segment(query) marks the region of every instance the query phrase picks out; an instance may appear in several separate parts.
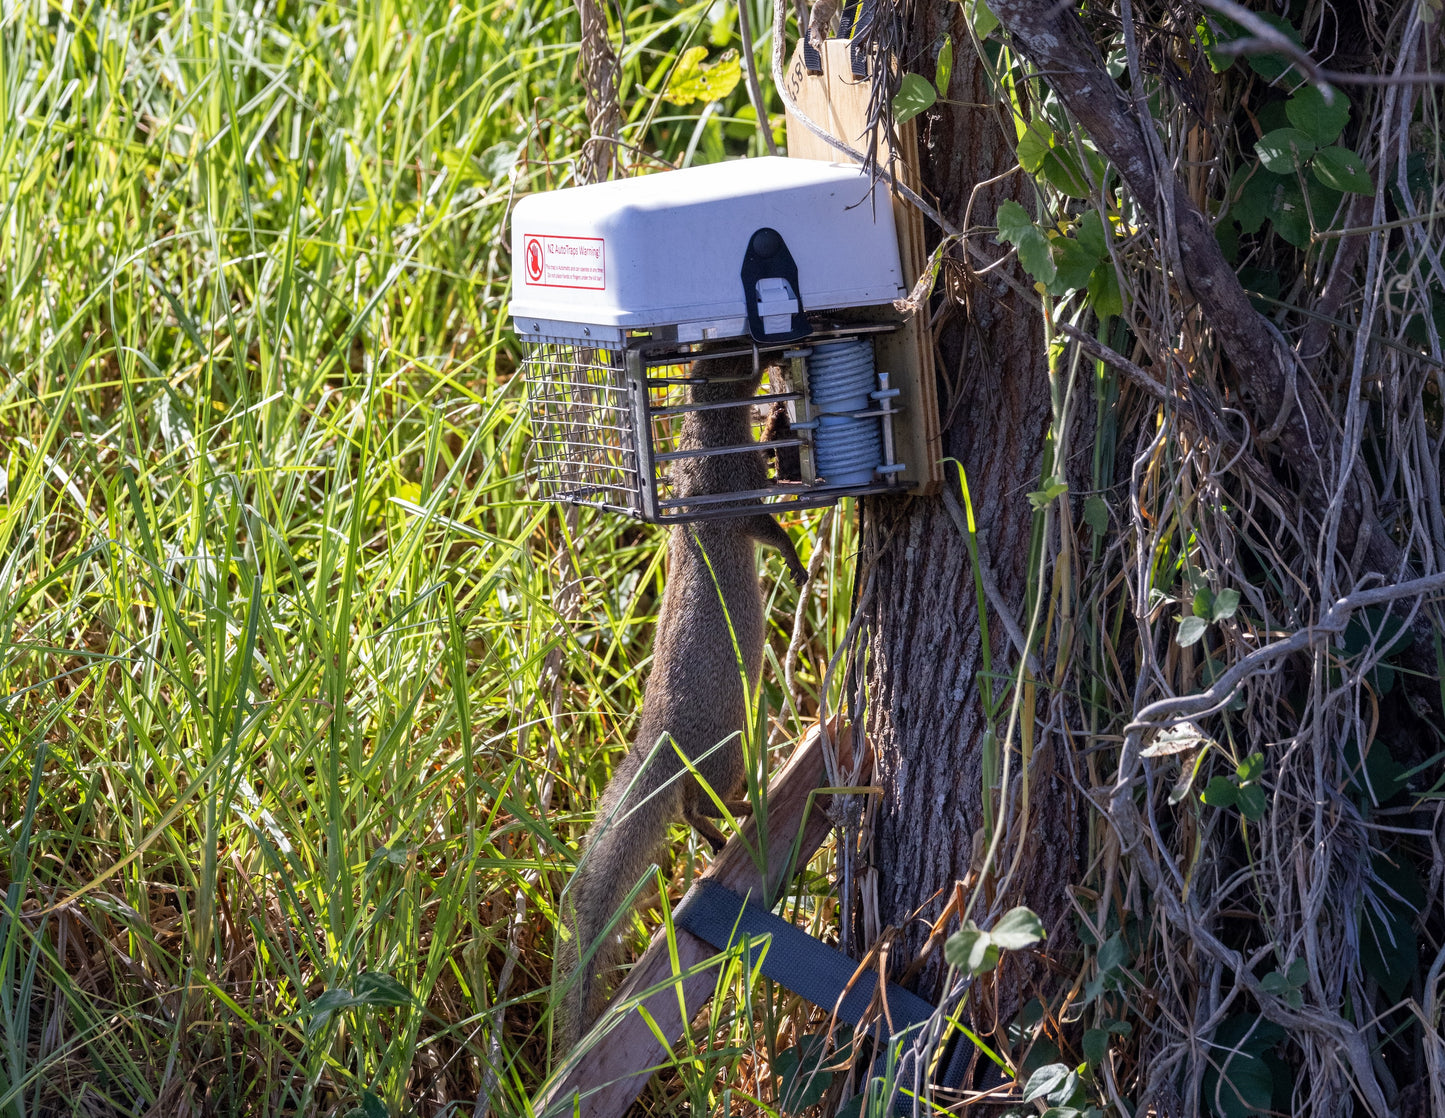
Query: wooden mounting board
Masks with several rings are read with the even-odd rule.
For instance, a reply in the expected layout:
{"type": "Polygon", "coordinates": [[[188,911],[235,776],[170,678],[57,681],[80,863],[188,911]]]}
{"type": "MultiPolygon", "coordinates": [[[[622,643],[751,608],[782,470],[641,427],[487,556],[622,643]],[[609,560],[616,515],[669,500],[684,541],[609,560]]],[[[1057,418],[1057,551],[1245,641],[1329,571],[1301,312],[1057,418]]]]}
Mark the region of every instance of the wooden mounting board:
{"type": "MultiPolygon", "coordinates": [[[[548,1079],[532,1103],[538,1118],[621,1118],[642,1091],[654,1070],[670,1061],[671,1048],[715,991],[720,964],[702,965],[718,957],[717,949],[683,929],[675,930],[676,959],[671,958],[666,931],[659,931],[620,987],[600,1021],[548,1079]],[[667,983],[640,1004],[627,1006],[639,993],[667,983]]],[[[731,839],[702,877],[718,882],[740,895],[774,898],[786,875],[803,867],[831,830],[826,810],[828,795],[817,793],[825,776],[821,728],[815,726],[772,780],[768,789],[765,851],[770,852],[765,879],[753,857],[759,838],[756,819],[746,820],[741,838],[731,839]]],[[[837,752],[845,770],[851,763],[852,731],[845,727],[838,733],[837,752]]]]}
{"type": "MultiPolygon", "coordinates": [[[[899,331],[874,339],[879,365],[905,374],[895,378],[902,413],[894,420],[895,454],[910,467],[902,476],[912,495],[935,496],[942,488],[941,439],[932,337],[923,314],[908,315],[899,331]]],[[[801,112],[827,132],[856,150],[865,150],[870,80],[853,78],[848,40],[828,39],[821,54],[824,69],[821,75],[808,75],[803,62],[801,45],[795,50],[785,78],[786,88],[801,112]]],[[[928,261],[923,214],[895,194],[893,203],[904,282],[911,288],[923,273],[928,261]]],[[[897,129],[897,138],[881,133],[878,156],[880,165],[892,168],[910,189],[919,190],[919,179],[915,123],[910,120],[897,129]]],[[[811,132],[789,111],[786,119],[788,156],[841,163],[847,157],[811,132]]]]}

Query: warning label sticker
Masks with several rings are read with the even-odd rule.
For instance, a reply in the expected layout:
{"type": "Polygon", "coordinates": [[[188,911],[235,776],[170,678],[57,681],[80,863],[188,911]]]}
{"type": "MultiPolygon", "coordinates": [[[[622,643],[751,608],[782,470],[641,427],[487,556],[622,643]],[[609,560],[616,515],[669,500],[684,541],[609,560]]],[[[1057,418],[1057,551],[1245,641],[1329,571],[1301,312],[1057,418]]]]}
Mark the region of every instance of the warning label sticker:
{"type": "Polygon", "coordinates": [[[524,265],[524,280],[526,285],[603,290],[606,286],[604,241],[600,238],[540,235],[526,234],[523,239],[524,265]]]}

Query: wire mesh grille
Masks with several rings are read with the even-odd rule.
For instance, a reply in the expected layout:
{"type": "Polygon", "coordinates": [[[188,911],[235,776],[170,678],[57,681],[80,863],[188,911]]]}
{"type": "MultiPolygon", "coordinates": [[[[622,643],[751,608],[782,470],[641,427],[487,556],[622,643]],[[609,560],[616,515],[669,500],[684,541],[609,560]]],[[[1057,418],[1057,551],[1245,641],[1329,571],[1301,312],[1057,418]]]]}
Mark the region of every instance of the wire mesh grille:
{"type": "MultiPolygon", "coordinates": [[[[766,354],[770,370],[758,395],[742,402],[695,401],[694,387],[738,375],[713,363],[758,352],[738,347],[697,352],[620,342],[613,345],[571,337],[528,337],[524,364],[534,435],[531,457],[539,498],[595,506],[662,523],[719,518],[757,511],[759,503],[774,512],[827,505],[843,493],[884,492],[892,487],[887,479],[868,484],[831,485],[817,474],[810,422],[791,427],[804,405],[802,360],[778,361],[779,353],[766,354]],[[677,471],[701,458],[767,453],[763,475],[739,469],[736,487],[681,494],[677,471]],[[746,436],[730,426],[727,444],[695,449],[682,444],[683,427],[687,414],[729,407],[747,408],[746,436]]],[[[714,480],[729,471],[713,471],[714,480]]]]}
{"type": "Polygon", "coordinates": [[[533,456],[542,498],[588,504],[630,513],[641,511],[640,484],[631,402],[623,351],[562,339],[550,339],[529,343],[524,365],[534,432],[533,456]]]}
{"type": "MultiPolygon", "coordinates": [[[[649,363],[646,375],[648,394],[648,415],[661,519],[697,519],[710,512],[720,515],[737,506],[737,502],[706,502],[690,506],[685,510],[676,503],[680,498],[677,491],[675,471],[681,460],[700,456],[704,452],[684,449],[681,437],[686,416],[689,410],[687,385],[710,372],[711,362],[705,359],[665,364],[649,363]]],[[[747,409],[752,443],[764,441],[768,414],[765,407],[741,400],[737,406],[747,409]]],[[[787,388],[780,377],[775,381],[765,378],[761,392],[786,392],[787,388]]],[[[769,488],[772,489],[773,471],[769,463],[769,488]]]]}

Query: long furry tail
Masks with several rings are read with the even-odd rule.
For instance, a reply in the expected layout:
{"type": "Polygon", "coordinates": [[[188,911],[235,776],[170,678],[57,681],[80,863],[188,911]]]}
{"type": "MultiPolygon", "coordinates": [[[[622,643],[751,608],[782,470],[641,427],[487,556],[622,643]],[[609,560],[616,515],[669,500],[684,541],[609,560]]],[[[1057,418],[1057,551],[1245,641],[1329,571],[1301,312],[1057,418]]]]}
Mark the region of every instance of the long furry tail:
{"type": "Polygon", "coordinates": [[[581,859],[564,893],[562,919],[564,931],[557,944],[565,991],[560,1005],[559,1054],[573,1049],[606,1006],[609,979],[622,958],[620,934],[628,925],[624,905],[665,841],[668,826],[681,814],[677,781],[660,790],[643,787],[650,773],[637,774],[649,751],[634,749],[626,756],[603,795],[596,820],[584,841],[581,859]]]}

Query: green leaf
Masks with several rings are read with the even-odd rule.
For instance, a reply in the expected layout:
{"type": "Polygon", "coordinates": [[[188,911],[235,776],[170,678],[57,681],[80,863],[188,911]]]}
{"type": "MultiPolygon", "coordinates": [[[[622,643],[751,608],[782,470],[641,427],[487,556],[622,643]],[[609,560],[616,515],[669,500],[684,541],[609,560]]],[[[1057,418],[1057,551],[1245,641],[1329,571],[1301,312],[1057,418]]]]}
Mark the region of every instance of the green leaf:
{"type": "Polygon", "coordinates": [[[325,989],[321,994],[311,1001],[306,1011],[316,1015],[332,1012],[338,1009],[347,1008],[360,1004],[352,995],[350,991],[343,988],[325,989]]]}
{"type": "Polygon", "coordinates": [[[1237,789],[1237,804],[1242,815],[1249,821],[1256,822],[1263,818],[1268,806],[1265,791],[1257,784],[1247,784],[1237,789]]]}
{"type": "Polygon", "coordinates": [[[1066,482],[1056,477],[1048,480],[1044,488],[1029,492],[1027,496],[1032,508],[1037,511],[1041,510],[1058,497],[1067,492],[1068,486],[1066,482]]]}
{"type": "Polygon", "coordinates": [[[414,1002],[413,994],[395,978],[385,973],[370,972],[359,975],[353,984],[352,990],[358,1005],[385,1007],[400,1007],[411,1006],[414,1002]]]}
{"type": "Polygon", "coordinates": [[[1304,85],[1286,103],[1286,112],[1291,123],[1297,128],[1307,133],[1319,146],[1333,144],[1339,137],[1350,117],[1350,101],[1342,92],[1329,86],[1334,101],[1326,105],[1323,93],[1313,85],[1304,85]]]}
{"type": "Polygon", "coordinates": [[[1271,213],[1274,203],[1276,189],[1280,184],[1280,180],[1264,172],[1257,166],[1247,166],[1239,169],[1232,178],[1228,191],[1229,206],[1227,212],[1239,225],[1243,233],[1257,233],[1271,213]]]}
{"type": "Polygon", "coordinates": [[[1303,193],[1296,181],[1290,180],[1280,184],[1275,195],[1274,206],[1270,215],[1275,230],[1286,242],[1297,248],[1305,248],[1310,244],[1311,227],[1303,193]]]}
{"type": "Polygon", "coordinates": [[[1259,752],[1253,752],[1247,756],[1245,760],[1236,766],[1236,775],[1241,783],[1246,783],[1257,779],[1263,771],[1264,765],[1264,755],[1259,752]]]}
{"type": "Polygon", "coordinates": [[[1372,607],[1357,612],[1347,624],[1342,640],[1344,654],[1348,657],[1357,655],[1372,645],[1382,658],[1391,658],[1397,656],[1413,644],[1413,635],[1406,629],[1404,619],[1398,611],[1388,613],[1383,608],[1372,607]]]}
{"type": "Polygon", "coordinates": [[[1040,1098],[1052,1097],[1054,1093],[1066,1086],[1073,1073],[1070,1067],[1062,1063],[1053,1063],[1039,1068],[1027,1080],[1022,1101],[1028,1103],[1040,1098]]]}
{"type": "Polygon", "coordinates": [[[1301,955],[1291,962],[1286,973],[1286,977],[1290,984],[1296,987],[1303,987],[1309,979],[1309,970],[1307,960],[1301,955]]]}
{"type": "Polygon", "coordinates": [[[1055,1112],[1059,1118],[1077,1117],[1081,1114],[1077,1107],[1085,1101],[1081,1088],[1081,1082],[1077,1071],[1071,1068],[1063,1082],[1059,1084],[1048,1094],[1047,1101],[1054,1105],[1044,1112],[1047,1115],[1055,1112]]]}
{"type": "Polygon", "coordinates": [[[772,1065],[773,1072],[780,1077],[778,1093],[784,1111],[791,1114],[799,1112],[818,1103],[827,1092],[834,1080],[834,1073],[825,1070],[827,1038],[820,1034],[806,1034],[800,1038],[797,1044],[780,1052],[772,1065]]]}
{"type": "Polygon", "coordinates": [[[1108,504],[1099,495],[1091,495],[1085,500],[1083,508],[1083,518],[1090,528],[1098,535],[1102,535],[1107,532],[1110,521],[1110,513],[1108,504]]]}
{"type": "Polygon", "coordinates": [[[946,97],[953,67],[953,46],[951,36],[946,36],[938,57],[934,82],[939,97],[946,97]]]}
{"type": "Polygon", "coordinates": [[[948,963],[971,974],[979,974],[988,972],[997,961],[998,951],[989,938],[973,921],[965,921],[964,926],[945,941],[944,956],[948,963]]]}
{"type": "Polygon", "coordinates": [[[1374,185],[1361,158],[1349,149],[1339,146],[1334,146],[1318,151],[1310,165],[1316,178],[1323,184],[1336,190],[1361,194],[1371,194],[1374,190],[1374,185]]]}
{"type": "Polygon", "coordinates": [[[1124,967],[1128,961],[1128,949],[1121,933],[1116,932],[1107,939],[1101,946],[1096,957],[1096,962],[1100,971],[1104,973],[1111,973],[1124,967]]]}
{"type": "Polygon", "coordinates": [[[1207,61],[1213,73],[1219,73],[1229,68],[1234,62],[1234,57],[1220,53],[1212,49],[1217,45],[1219,38],[1206,19],[1200,18],[1195,27],[1195,36],[1196,40],[1204,52],[1207,61]]]}
{"type": "Polygon", "coordinates": [[[1192,611],[1195,616],[1207,619],[1212,617],[1214,597],[1213,591],[1206,586],[1202,586],[1196,591],[1191,601],[1192,611]]]}
{"type": "Polygon", "coordinates": [[[1203,636],[1207,628],[1208,623],[1205,618],[1194,616],[1181,618],[1179,629],[1176,635],[1176,643],[1181,647],[1188,647],[1198,642],[1203,636]]]}
{"type": "Polygon", "coordinates": [[[1046,284],[1056,278],[1051,250],[1044,232],[1033,222],[1020,204],[1011,200],[1006,200],[999,205],[996,218],[999,231],[999,241],[1013,244],[1017,247],[1021,264],[1033,278],[1046,284]]]}
{"type": "Polygon", "coordinates": [[[964,0],[963,6],[965,15],[978,39],[984,39],[999,26],[999,20],[988,7],[984,0],[964,0]]]}
{"type": "Polygon", "coordinates": [[[991,940],[1000,947],[1009,950],[1019,950],[1029,947],[1045,938],[1046,934],[1041,919],[1030,909],[1024,906],[1018,906],[1003,915],[995,924],[989,933],[991,940]]]}
{"type": "Polygon", "coordinates": [[[1107,260],[1110,234],[1106,228],[1104,220],[1097,210],[1091,209],[1078,220],[1077,237],[1079,241],[1096,259],[1107,260]]]}
{"type": "Polygon", "coordinates": [[[1223,776],[1215,776],[1201,794],[1201,800],[1210,807],[1224,808],[1235,806],[1238,800],[1239,788],[1230,778],[1223,776]]]}
{"type": "Polygon", "coordinates": [[[1099,262],[1097,254],[1091,252],[1078,241],[1067,237],[1055,237],[1052,241],[1056,271],[1055,281],[1049,285],[1050,293],[1059,296],[1086,287],[1093,270],[1099,262]]]}
{"type": "Polygon", "coordinates": [[[1107,1060],[1110,1038],[1109,1030],[1102,1028],[1092,1028],[1085,1031],[1082,1040],[1082,1048],[1086,1062],[1093,1067],[1099,1067],[1107,1060]]]}
{"type": "Polygon", "coordinates": [[[1317,145],[1307,132],[1295,128],[1279,128],[1264,135],[1255,145],[1256,153],[1267,170],[1277,174],[1288,174],[1303,166],[1306,160],[1315,152],[1317,145]]]}
{"type": "Polygon", "coordinates": [[[894,119],[896,124],[901,125],[932,106],[937,101],[937,93],[932,84],[925,78],[917,74],[905,73],[902,78],[899,90],[893,100],[894,119]]]}
{"type": "Polygon", "coordinates": [[[1105,259],[1100,262],[1091,273],[1086,293],[1100,322],[1106,321],[1110,316],[1123,315],[1123,301],[1117,272],[1112,260],[1105,259]]]}
{"type": "Polygon", "coordinates": [[[1302,995],[1296,984],[1290,983],[1285,975],[1275,971],[1267,974],[1261,979],[1260,986],[1263,991],[1281,998],[1295,1008],[1300,1008],[1303,1003],[1302,995]]]}
{"type": "Polygon", "coordinates": [[[1048,125],[1039,121],[1033,121],[1028,123],[1016,146],[1016,156],[1023,170],[1031,174],[1037,174],[1042,166],[1055,141],[1055,135],[1048,125]]]}
{"type": "Polygon", "coordinates": [[[1250,1118],[1271,1108],[1274,1074],[1269,1058],[1272,1049],[1284,1039],[1283,1030],[1253,1014],[1239,1014],[1225,1020],[1215,1032],[1202,1085],[1202,1103],[1208,1112],[1226,1118],[1250,1118]]]}
{"type": "Polygon", "coordinates": [[[1381,806],[1390,801],[1407,786],[1408,780],[1405,767],[1393,758],[1386,743],[1377,737],[1369,741],[1362,759],[1358,741],[1352,737],[1345,745],[1342,758],[1346,766],[1347,787],[1353,792],[1361,805],[1381,806]]]}
{"type": "Polygon", "coordinates": [[[730,94],[739,83],[742,73],[740,61],[735,51],[726,51],[715,63],[704,65],[708,49],[699,45],[687,49],[680,58],[669,79],[663,98],[676,106],[721,100],[730,94]]]}
{"type": "Polygon", "coordinates": [[[1214,597],[1211,620],[1215,622],[1225,621],[1233,617],[1237,610],[1240,600],[1240,592],[1233,588],[1226,588],[1219,591],[1214,597]]]}
{"type": "MultiPolygon", "coordinates": [[[[1272,83],[1288,75],[1293,75],[1284,83],[1289,89],[1299,84],[1301,79],[1295,66],[1284,55],[1276,54],[1247,55],[1247,60],[1249,67],[1272,83]]],[[[1281,32],[1296,45],[1302,45],[1299,32],[1284,18],[1269,12],[1259,12],[1258,16],[1281,32]]],[[[1251,36],[1235,25],[1235,33],[1230,39],[1251,36]]]]}
{"type": "Polygon", "coordinates": [[[1088,182],[1074,153],[1059,143],[1059,137],[1047,123],[1035,119],[1027,125],[1016,146],[1016,155],[1022,168],[1069,197],[1083,199],[1089,196],[1088,182]]]}
{"type": "Polygon", "coordinates": [[[1088,199],[1090,192],[1089,184],[1075,155],[1063,147],[1054,147],[1048,153],[1039,169],[1039,177],[1059,192],[1073,199],[1088,199]]]}

